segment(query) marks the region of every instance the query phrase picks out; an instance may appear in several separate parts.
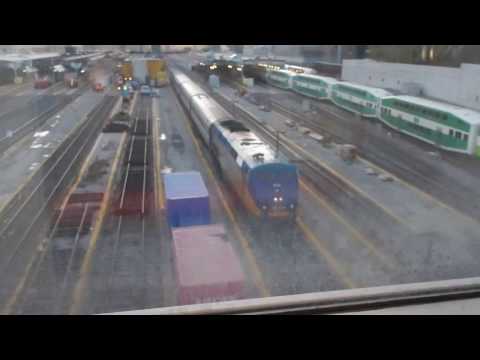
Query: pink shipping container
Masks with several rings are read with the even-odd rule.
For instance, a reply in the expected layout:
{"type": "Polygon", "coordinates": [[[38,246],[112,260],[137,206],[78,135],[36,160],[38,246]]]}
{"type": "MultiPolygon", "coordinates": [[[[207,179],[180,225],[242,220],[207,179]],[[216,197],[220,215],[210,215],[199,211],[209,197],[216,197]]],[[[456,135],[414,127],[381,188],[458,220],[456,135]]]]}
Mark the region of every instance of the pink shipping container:
{"type": "Polygon", "coordinates": [[[199,303],[206,303],[220,301],[225,301],[243,298],[245,289],[245,278],[239,261],[231,245],[226,239],[226,233],[222,224],[185,227],[172,229],[173,249],[178,288],[178,304],[183,305],[199,303]]]}

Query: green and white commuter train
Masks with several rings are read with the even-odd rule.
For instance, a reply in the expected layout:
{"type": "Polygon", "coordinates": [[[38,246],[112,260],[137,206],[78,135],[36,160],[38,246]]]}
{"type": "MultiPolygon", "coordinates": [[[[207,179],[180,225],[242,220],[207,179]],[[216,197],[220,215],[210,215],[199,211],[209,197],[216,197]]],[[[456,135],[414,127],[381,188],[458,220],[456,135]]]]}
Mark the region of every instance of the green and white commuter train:
{"type": "Polygon", "coordinates": [[[307,74],[297,74],[284,70],[269,70],[266,78],[269,84],[285,89],[291,90],[299,94],[321,100],[327,99],[342,108],[365,117],[375,118],[392,128],[423,141],[450,151],[459,152],[480,157],[480,113],[475,111],[439,102],[407,95],[395,96],[385,90],[336,80],[331,78],[307,74]]]}
{"type": "Polygon", "coordinates": [[[380,107],[381,99],[387,96],[391,96],[392,94],[385,90],[381,89],[358,85],[346,82],[338,82],[332,86],[332,90],[330,100],[338,106],[357,114],[367,117],[377,118],[378,108],[380,107]]]}
{"type": "Polygon", "coordinates": [[[333,85],[337,83],[337,80],[333,78],[317,76],[309,74],[300,74],[294,76],[292,80],[292,90],[303,95],[314,98],[319,99],[329,99],[331,91],[333,85]]]}
{"type": "Polygon", "coordinates": [[[379,115],[379,119],[387,125],[397,130],[421,140],[435,145],[447,150],[475,155],[480,157],[480,113],[467,109],[444,103],[411,96],[390,96],[382,99],[379,115]]]}
{"type": "Polygon", "coordinates": [[[266,79],[268,83],[272,85],[283,89],[287,89],[287,90],[292,88],[292,81],[295,75],[293,72],[286,70],[281,69],[279,70],[268,70],[267,72],[266,79]]]}

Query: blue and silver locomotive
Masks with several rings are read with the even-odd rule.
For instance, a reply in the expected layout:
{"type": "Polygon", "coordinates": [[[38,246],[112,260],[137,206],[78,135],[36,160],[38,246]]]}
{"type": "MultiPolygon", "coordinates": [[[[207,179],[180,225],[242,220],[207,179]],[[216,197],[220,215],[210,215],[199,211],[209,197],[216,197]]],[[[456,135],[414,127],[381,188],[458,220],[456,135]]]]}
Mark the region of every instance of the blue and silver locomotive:
{"type": "Polygon", "coordinates": [[[175,69],[171,69],[173,85],[203,141],[209,149],[217,163],[223,177],[236,193],[248,211],[257,217],[294,219],[298,204],[298,171],[296,166],[284,159],[254,133],[240,122],[235,119],[204,91],[183,73],[175,69]]]}

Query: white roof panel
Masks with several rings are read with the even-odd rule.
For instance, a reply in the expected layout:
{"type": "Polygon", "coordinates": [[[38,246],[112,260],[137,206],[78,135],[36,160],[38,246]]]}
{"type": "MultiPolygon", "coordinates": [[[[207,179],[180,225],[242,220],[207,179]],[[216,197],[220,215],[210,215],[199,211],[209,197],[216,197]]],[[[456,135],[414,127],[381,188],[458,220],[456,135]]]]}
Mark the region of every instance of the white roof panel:
{"type": "Polygon", "coordinates": [[[284,74],[290,76],[296,75],[290,71],[282,69],[278,69],[280,70],[269,70],[270,72],[275,73],[279,73],[284,74]]]}
{"type": "Polygon", "coordinates": [[[298,74],[297,77],[302,77],[312,79],[318,79],[323,81],[329,84],[335,84],[339,82],[336,79],[329,77],[320,76],[311,74],[298,74]]]}
{"type": "Polygon", "coordinates": [[[241,131],[233,132],[223,127],[219,123],[219,128],[221,128],[224,135],[235,150],[240,158],[243,160],[252,168],[259,165],[276,161],[275,156],[275,152],[269,145],[264,142],[254,133],[250,131],[246,132],[241,131]],[[263,162],[257,162],[252,156],[258,153],[263,153],[263,162]]]}
{"type": "Polygon", "coordinates": [[[361,90],[367,91],[368,92],[375,96],[380,97],[385,97],[392,96],[392,94],[384,89],[366,86],[352,83],[348,82],[341,81],[337,83],[339,85],[343,85],[347,86],[361,90]]]}

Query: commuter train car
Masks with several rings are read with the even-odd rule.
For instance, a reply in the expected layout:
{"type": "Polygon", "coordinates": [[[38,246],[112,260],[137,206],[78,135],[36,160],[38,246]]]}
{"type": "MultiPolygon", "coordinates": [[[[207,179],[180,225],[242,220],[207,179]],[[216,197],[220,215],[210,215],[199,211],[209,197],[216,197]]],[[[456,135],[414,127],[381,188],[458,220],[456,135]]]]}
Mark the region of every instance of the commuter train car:
{"type": "Polygon", "coordinates": [[[447,151],[459,152],[480,157],[480,113],[475,111],[435,101],[412,96],[395,96],[386,90],[336,80],[332,78],[306,74],[296,74],[283,70],[270,70],[267,75],[267,80],[271,85],[291,90],[302,95],[312,97],[320,100],[329,99],[337,106],[362,116],[377,119],[394,129],[425,142],[438,146],[447,151]]]}
{"type": "Polygon", "coordinates": [[[411,96],[392,96],[383,98],[381,104],[381,109],[379,113],[379,119],[387,125],[395,129],[421,140],[438,146],[447,150],[480,156],[480,114],[474,111],[451,105],[411,96]]]}
{"type": "Polygon", "coordinates": [[[298,203],[298,174],[297,167],[278,157],[274,150],[250,130],[237,121],[197,85],[181,72],[175,69],[171,69],[173,85],[202,139],[209,149],[219,168],[222,176],[230,185],[244,205],[248,212],[258,218],[294,219],[298,203]]]}
{"type": "Polygon", "coordinates": [[[336,84],[338,81],[332,78],[313,75],[307,74],[303,74],[294,76],[291,89],[295,92],[306,96],[322,100],[323,99],[329,99],[331,92],[332,86],[336,84]]]}
{"type": "Polygon", "coordinates": [[[274,86],[284,89],[291,89],[292,87],[292,82],[295,75],[295,74],[287,70],[279,69],[281,70],[269,70],[267,73],[266,77],[267,83],[268,83],[274,86]]]}
{"type": "Polygon", "coordinates": [[[340,82],[333,85],[330,98],[336,105],[350,111],[366,117],[377,118],[378,109],[380,108],[381,100],[382,98],[393,95],[390,93],[382,89],[359,85],[346,82],[340,82]]]}

